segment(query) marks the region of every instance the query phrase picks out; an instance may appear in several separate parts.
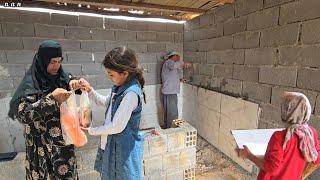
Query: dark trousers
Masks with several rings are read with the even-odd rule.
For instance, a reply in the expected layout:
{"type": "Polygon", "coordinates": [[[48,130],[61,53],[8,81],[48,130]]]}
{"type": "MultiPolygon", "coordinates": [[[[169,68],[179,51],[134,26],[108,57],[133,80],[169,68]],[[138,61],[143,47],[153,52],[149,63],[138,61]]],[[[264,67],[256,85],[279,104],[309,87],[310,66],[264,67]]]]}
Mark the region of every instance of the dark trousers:
{"type": "Polygon", "coordinates": [[[164,128],[170,128],[173,120],[177,119],[178,117],[178,103],[177,94],[162,94],[162,99],[164,114],[164,128]]]}

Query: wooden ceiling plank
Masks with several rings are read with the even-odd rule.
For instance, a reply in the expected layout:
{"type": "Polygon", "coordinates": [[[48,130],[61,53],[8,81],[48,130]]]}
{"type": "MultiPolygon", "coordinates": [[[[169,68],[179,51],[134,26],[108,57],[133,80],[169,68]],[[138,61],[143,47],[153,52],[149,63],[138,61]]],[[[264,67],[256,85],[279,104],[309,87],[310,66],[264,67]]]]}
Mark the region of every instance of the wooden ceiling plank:
{"type": "Polygon", "coordinates": [[[194,8],[200,8],[201,6],[211,0],[199,0],[197,1],[193,4],[192,5],[191,7],[194,8]]]}
{"type": "Polygon", "coordinates": [[[209,10],[218,5],[220,2],[214,1],[212,1],[206,5],[200,8],[202,9],[209,10]]]}
{"type": "Polygon", "coordinates": [[[100,10],[98,10],[96,6],[96,8],[94,8],[95,6],[89,9],[89,8],[82,7],[80,8],[76,5],[70,5],[66,6],[62,5],[58,5],[54,3],[45,2],[33,1],[24,1],[23,3],[24,7],[28,7],[45,8],[50,9],[67,11],[74,12],[79,12],[92,13],[104,15],[121,16],[137,17],[144,18],[164,18],[174,20],[184,20],[184,19],[172,17],[170,16],[152,15],[143,14],[141,15],[137,14],[133,14],[126,12],[115,12],[100,10]]]}
{"type": "MultiPolygon", "coordinates": [[[[167,3],[167,5],[173,6],[177,6],[175,5],[177,4],[179,0],[168,0],[167,3]]],[[[178,7],[179,7],[179,6],[178,5],[178,7]]]]}
{"type": "Polygon", "coordinates": [[[182,0],[178,3],[180,4],[177,4],[177,6],[188,7],[189,7],[195,2],[192,2],[196,0],[182,0]]]}
{"type": "Polygon", "coordinates": [[[37,0],[35,1],[50,2],[59,2],[75,4],[91,5],[102,6],[111,5],[117,7],[126,7],[140,9],[152,9],[162,11],[184,12],[203,13],[205,12],[205,10],[193,8],[185,7],[171,6],[155,4],[144,3],[132,2],[119,1],[115,0],[111,0],[103,2],[100,0],[37,0]]]}

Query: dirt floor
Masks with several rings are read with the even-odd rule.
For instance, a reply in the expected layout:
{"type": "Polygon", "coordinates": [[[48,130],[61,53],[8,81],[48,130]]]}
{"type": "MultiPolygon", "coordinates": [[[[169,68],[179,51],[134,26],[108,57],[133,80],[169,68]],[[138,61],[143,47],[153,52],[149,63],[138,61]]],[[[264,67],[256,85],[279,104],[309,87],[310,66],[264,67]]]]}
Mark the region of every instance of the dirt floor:
{"type": "Polygon", "coordinates": [[[196,177],[197,180],[249,180],[256,179],[256,177],[250,174],[217,149],[206,141],[202,137],[198,136],[197,145],[197,154],[196,177]]]}

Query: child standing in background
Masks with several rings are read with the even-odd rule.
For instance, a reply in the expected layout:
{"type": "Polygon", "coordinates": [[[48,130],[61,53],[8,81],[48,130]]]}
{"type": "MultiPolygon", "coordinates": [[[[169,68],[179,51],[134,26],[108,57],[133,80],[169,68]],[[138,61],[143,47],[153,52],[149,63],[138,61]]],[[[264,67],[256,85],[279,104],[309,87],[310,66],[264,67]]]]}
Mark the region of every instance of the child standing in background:
{"type": "Polygon", "coordinates": [[[143,96],[145,102],[145,96],[142,91],[145,81],[142,74],[142,70],[138,66],[138,62],[134,53],[132,50],[125,47],[118,47],[108,53],[102,63],[104,66],[108,77],[114,85],[110,95],[106,96],[101,95],[93,89],[87,81],[79,82],[85,90],[89,92],[89,97],[98,105],[107,107],[104,126],[84,128],[90,135],[97,136],[101,136],[101,145],[98,151],[97,157],[95,165],[95,169],[101,173],[101,178],[105,180],[109,179],[114,180],[140,180],[142,177],[142,166],[143,134],[139,130],[140,121],[141,117],[142,103],[141,97],[143,96]]]}

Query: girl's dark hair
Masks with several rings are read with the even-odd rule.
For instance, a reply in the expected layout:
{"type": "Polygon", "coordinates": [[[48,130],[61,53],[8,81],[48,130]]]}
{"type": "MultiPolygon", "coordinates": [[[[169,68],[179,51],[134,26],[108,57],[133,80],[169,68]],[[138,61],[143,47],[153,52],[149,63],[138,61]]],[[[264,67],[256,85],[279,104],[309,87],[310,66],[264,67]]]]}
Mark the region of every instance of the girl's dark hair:
{"type": "MultiPolygon", "coordinates": [[[[138,61],[135,55],[134,51],[124,46],[125,47],[118,47],[111,50],[105,57],[102,63],[104,67],[117,72],[120,73],[127,71],[129,74],[127,81],[127,82],[136,77],[142,89],[143,89],[145,84],[145,80],[143,76],[143,69],[138,67],[138,61]]],[[[144,102],[146,102],[146,97],[144,92],[143,90],[143,94],[144,102]]]]}

